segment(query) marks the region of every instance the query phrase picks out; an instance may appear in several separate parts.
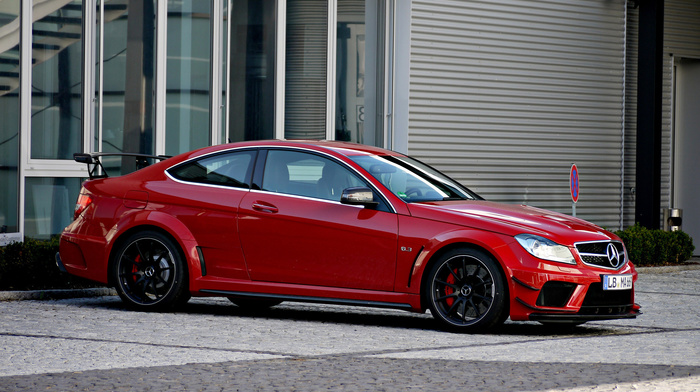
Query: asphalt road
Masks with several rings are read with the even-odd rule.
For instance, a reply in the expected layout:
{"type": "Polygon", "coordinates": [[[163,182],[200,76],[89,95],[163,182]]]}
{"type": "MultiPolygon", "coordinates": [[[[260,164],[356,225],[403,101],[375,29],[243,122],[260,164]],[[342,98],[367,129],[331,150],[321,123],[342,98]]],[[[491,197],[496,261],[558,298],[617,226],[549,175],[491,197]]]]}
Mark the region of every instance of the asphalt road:
{"type": "Polygon", "coordinates": [[[428,314],[419,315],[397,311],[287,303],[258,314],[245,313],[224,299],[194,299],[181,311],[174,313],[143,313],[126,310],[115,296],[47,301],[0,301],[0,391],[134,390],[241,391],[351,391],[446,390],[529,391],[700,391],[700,268],[643,270],[635,290],[644,314],[634,320],[589,323],[566,331],[529,323],[510,323],[487,334],[469,335],[441,332],[428,314]]]}

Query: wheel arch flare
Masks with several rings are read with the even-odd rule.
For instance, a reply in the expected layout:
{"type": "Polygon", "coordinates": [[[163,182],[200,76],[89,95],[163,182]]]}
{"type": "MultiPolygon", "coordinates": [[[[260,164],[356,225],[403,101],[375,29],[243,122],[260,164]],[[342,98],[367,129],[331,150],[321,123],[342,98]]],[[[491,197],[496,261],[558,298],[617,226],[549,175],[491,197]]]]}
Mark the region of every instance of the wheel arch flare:
{"type": "MultiPolygon", "coordinates": [[[[171,238],[178,246],[182,254],[186,261],[189,279],[189,287],[193,287],[193,281],[202,274],[202,271],[196,239],[186,225],[171,215],[154,211],[142,211],[122,220],[110,231],[114,233],[108,241],[106,256],[107,258],[108,272],[112,266],[115,256],[114,252],[116,252],[124,242],[132,235],[137,232],[149,230],[157,231],[171,238]]],[[[115,284],[111,280],[109,284],[115,284]]]]}

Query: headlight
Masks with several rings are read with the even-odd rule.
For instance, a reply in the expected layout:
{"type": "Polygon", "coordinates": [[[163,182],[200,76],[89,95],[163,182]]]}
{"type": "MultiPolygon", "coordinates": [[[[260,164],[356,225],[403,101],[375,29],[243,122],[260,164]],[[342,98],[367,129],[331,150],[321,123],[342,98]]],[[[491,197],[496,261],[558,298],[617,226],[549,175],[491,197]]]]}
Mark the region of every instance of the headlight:
{"type": "Polygon", "coordinates": [[[542,237],[530,234],[521,234],[514,237],[522,247],[535,257],[546,260],[570,264],[576,264],[575,260],[569,248],[542,237]]]}

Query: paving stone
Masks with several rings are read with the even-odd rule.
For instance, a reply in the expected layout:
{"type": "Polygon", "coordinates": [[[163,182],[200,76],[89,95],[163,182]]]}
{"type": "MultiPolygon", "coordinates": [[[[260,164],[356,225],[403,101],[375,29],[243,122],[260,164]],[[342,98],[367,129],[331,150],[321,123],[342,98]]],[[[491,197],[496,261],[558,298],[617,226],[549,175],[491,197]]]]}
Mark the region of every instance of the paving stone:
{"type": "Polygon", "coordinates": [[[30,390],[249,391],[363,391],[430,390],[455,389],[497,391],[700,391],[700,269],[648,273],[642,272],[635,291],[645,313],[637,319],[590,323],[568,329],[542,326],[536,323],[509,323],[487,334],[454,334],[440,331],[430,315],[389,310],[292,303],[284,303],[265,312],[243,312],[223,298],[195,298],[181,311],[170,313],[147,313],[127,310],[115,296],[39,301],[0,301],[0,391],[30,390]]]}

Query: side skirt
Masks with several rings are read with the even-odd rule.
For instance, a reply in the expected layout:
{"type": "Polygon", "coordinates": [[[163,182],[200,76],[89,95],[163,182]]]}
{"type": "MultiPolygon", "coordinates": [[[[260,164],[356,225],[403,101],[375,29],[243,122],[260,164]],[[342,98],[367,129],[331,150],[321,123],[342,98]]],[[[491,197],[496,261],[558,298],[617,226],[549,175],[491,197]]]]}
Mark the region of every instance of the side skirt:
{"type": "Polygon", "coordinates": [[[203,289],[199,291],[205,294],[221,296],[228,296],[241,298],[262,299],[275,299],[284,301],[301,302],[356,306],[395,309],[410,311],[414,311],[410,304],[399,303],[359,300],[321,297],[301,296],[276,294],[244,292],[203,289]]]}

